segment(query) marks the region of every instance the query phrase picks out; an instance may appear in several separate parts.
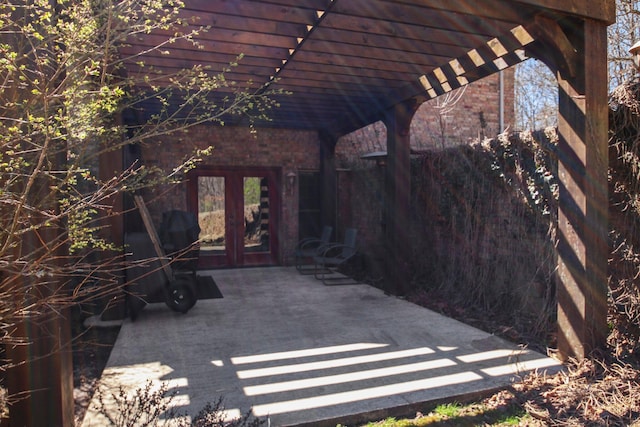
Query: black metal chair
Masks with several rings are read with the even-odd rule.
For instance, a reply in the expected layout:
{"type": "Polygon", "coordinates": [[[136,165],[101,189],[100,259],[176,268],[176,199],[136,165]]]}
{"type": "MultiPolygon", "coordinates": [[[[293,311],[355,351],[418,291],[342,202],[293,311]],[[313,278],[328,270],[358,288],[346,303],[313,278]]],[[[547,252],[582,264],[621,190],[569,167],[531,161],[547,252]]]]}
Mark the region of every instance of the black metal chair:
{"type": "Polygon", "coordinates": [[[344,243],[329,243],[318,248],[314,257],[315,266],[314,271],[315,278],[322,281],[325,285],[334,284],[358,283],[358,282],[338,272],[338,268],[354,257],[357,253],[356,245],[357,231],[355,228],[347,228],[345,231],[344,243]]]}
{"type": "Polygon", "coordinates": [[[318,238],[311,237],[300,240],[297,244],[294,252],[296,269],[302,274],[312,274],[313,272],[312,268],[306,267],[310,264],[305,264],[305,261],[311,261],[316,254],[319,247],[329,244],[333,230],[333,226],[324,226],[320,237],[318,238]]]}

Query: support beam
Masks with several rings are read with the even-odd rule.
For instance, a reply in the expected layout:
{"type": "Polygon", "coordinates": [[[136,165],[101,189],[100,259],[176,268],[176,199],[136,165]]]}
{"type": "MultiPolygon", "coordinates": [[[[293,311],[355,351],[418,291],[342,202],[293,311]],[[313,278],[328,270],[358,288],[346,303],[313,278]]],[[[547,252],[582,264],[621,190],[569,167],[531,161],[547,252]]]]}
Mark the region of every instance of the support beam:
{"type": "Polygon", "coordinates": [[[397,295],[403,295],[407,290],[406,284],[410,281],[409,263],[410,253],[408,253],[409,243],[409,219],[411,187],[410,162],[410,127],[411,121],[420,104],[415,98],[388,109],[384,122],[387,128],[387,165],[385,171],[384,238],[387,255],[385,259],[385,286],[387,290],[397,295]]]}
{"type": "Polygon", "coordinates": [[[557,72],[561,72],[566,76],[570,76],[574,77],[578,74],[576,68],[580,62],[579,54],[575,49],[573,43],[567,36],[563,28],[554,20],[544,16],[536,16],[534,23],[530,27],[530,31],[537,41],[527,46],[526,50],[527,54],[533,57],[540,58],[548,65],[557,72]]]}
{"type": "MultiPolygon", "coordinates": [[[[540,57],[557,75],[559,90],[559,158],[558,175],[560,186],[558,221],[559,234],[558,255],[558,349],[562,358],[572,357],[583,358],[606,344],[607,330],[606,317],[607,313],[608,205],[607,174],[608,163],[607,50],[607,36],[606,25],[599,21],[587,20],[572,22],[563,30],[576,52],[571,66],[557,63],[557,58],[568,58],[562,53],[567,47],[556,44],[556,51],[540,57]]],[[[546,43],[550,47],[554,41],[547,38],[546,43]]]]}
{"type": "MultiPolygon", "coordinates": [[[[105,240],[113,243],[116,247],[120,248],[124,246],[124,209],[123,194],[116,194],[108,199],[107,204],[111,207],[107,213],[101,218],[102,236],[105,240]]],[[[108,147],[99,147],[104,149],[98,160],[99,166],[99,178],[104,182],[119,176],[123,170],[123,148],[113,149],[109,150],[108,147]]],[[[122,319],[126,316],[125,299],[125,295],[122,291],[116,294],[109,292],[102,302],[105,308],[101,316],[103,320],[109,320],[122,319]]],[[[114,251],[104,251],[101,255],[104,260],[110,260],[115,263],[124,261],[124,251],[120,250],[114,251]]],[[[112,275],[118,274],[118,278],[112,277],[112,280],[117,280],[116,287],[125,282],[124,275],[124,269],[118,273],[113,272],[112,275]]],[[[118,120],[122,120],[119,116],[118,120]]]]}

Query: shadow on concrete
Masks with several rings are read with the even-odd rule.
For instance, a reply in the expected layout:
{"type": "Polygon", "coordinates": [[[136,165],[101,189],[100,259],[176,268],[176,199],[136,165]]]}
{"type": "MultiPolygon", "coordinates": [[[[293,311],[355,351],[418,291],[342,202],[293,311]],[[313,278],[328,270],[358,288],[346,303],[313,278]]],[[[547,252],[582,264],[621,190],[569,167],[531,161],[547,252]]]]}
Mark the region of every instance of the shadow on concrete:
{"type": "MultiPolygon", "coordinates": [[[[199,272],[212,275],[224,295],[224,299],[199,301],[187,315],[178,315],[160,304],[150,304],[135,323],[125,321],[102,378],[102,386],[114,391],[120,384],[126,388],[140,387],[148,380],[165,382],[179,393],[173,401],[184,412],[194,415],[206,404],[222,396],[230,416],[237,416],[251,409],[257,417],[269,418],[271,426],[352,424],[391,416],[410,415],[430,404],[446,401],[470,399],[507,386],[534,369],[555,372],[562,367],[557,361],[395,297],[367,285],[328,287],[311,277],[299,275],[294,268],[273,267],[252,269],[199,272]]],[[[83,426],[103,426],[100,416],[90,410],[83,426]]]]}

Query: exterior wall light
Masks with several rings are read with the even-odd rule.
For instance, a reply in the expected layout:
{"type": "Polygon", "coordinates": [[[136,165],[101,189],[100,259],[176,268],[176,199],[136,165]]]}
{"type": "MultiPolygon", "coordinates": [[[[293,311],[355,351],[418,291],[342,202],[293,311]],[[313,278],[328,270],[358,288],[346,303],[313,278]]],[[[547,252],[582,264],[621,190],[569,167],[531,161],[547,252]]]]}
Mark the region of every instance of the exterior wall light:
{"type": "Polygon", "coordinates": [[[286,174],[286,187],[289,194],[289,195],[293,195],[295,187],[297,176],[297,175],[295,171],[291,171],[286,174]]]}

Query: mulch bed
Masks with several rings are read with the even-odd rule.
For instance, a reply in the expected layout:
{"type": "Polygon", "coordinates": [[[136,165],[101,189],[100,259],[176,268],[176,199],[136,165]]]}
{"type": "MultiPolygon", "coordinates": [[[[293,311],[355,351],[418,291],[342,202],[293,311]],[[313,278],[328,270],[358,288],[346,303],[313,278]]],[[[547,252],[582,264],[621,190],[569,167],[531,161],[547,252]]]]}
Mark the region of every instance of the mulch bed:
{"type": "MultiPolygon", "coordinates": [[[[622,361],[615,358],[613,352],[597,355],[581,361],[573,360],[566,363],[566,371],[550,376],[535,372],[528,375],[508,389],[500,391],[482,400],[482,406],[495,411],[505,411],[514,406],[522,407],[531,417],[519,425],[534,426],[640,426],[640,366],[636,360],[622,361]]],[[[525,334],[515,325],[503,325],[494,316],[471,309],[450,305],[450,298],[440,297],[434,293],[427,294],[419,292],[406,298],[419,305],[453,318],[516,343],[525,344],[530,348],[545,354],[547,348],[555,345],[555,337],[553,331],[543,337],[525,334]]]]}
{"type": "Polygon", "coordinates": [[[80,426],[97,386],[98,381],[107,362],[112,348],[116,340],[120,327],[93,327],[76,332],[73,344],[74,388],[75,412],[75,422],[77,426],[80,426]]]}

